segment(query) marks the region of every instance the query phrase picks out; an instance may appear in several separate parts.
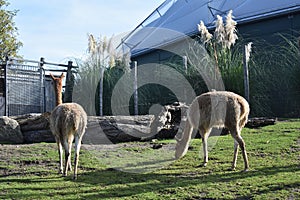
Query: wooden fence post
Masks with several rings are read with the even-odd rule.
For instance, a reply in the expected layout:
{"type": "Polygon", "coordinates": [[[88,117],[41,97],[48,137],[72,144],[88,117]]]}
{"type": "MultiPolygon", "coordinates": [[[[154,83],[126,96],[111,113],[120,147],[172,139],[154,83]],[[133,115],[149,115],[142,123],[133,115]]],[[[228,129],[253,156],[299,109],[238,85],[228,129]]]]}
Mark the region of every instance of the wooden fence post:
{"type": "Polygon", "coordinates": [[[40,61],[38,64],[40,73],[40,77],[41,91],[40,90],[41,94],[40,105],[41,107],[40,112],[42,113],[46,112],[46,97],[45,80],[45,71],[43,67],[44,65],[45,59],[42,57],[41,56],[40,61]]]}
{"type": "Polygon", "coordinates": [[[43,67],[45,62],[45,58],[43,57],[40,58],[39,67],[43,67]]]}
{"type": "Polygon", "coordinates": [[[74,84],[74,76],[72,72],[73,64],[73,62],[72,61],[68,61],[67,69],[66,82],[65,87],[64,102],[72,102],[72,96],[74,84]]]}

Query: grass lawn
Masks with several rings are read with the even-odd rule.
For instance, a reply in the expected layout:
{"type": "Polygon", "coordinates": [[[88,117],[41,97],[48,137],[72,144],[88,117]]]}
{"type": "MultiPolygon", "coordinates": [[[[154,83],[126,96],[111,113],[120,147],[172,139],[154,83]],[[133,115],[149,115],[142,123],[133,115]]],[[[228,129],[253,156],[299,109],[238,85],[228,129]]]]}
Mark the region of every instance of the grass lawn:
{"type": "Polygon", "coordinates": [[[199,151],[201,147],[201,140],[197,139],[192,140],[191,148],[185,157],[176,161],[169,160],[162,155],[164,151],[166,156],[175,153],[170,146],[174,146],[175,140],[158,141],[164,145],[160,150],[151,149],[152,144],[143,142],[135,143],[119,144],[118,148],[109,151],[105,150],[101,151],[89,150],[82,148],[79,164],[79,176],[77,181],[73,181],[71,174],[66,177],[57,174],[58,160],[56,144],[8,145],[0,145],[0,199],[128,199],[300,199],[300,120],[279,121],[275,126],[269,126],[258,129],[244,129],[242,135],[246,143],[250,166],[250,172],[243,172],[243,163],[241,154],[239,155],[237,168],[236,172],[229,170],[233,156],[233,140],[230,136],[210,137],[210,141],[217,141],[209,153],[209,161],[207,167],[203,168],[198,166],[202,161],[199,151]],[[141,164],[147,168],[158,160],[166,162],[160,165],[164,168],[154,168],[143,173],[129,173],[125,171],[132,171],[141,164]],[[154,159],[143,163],[143,155],[149,155],[154,159]],[[131,170],[123,170],[125,166],[131,166],[131,170]],[[122,170],[117,170],[120,165],[122,170]],[[135,159],[135,155],[141,159],[135,159]]]}

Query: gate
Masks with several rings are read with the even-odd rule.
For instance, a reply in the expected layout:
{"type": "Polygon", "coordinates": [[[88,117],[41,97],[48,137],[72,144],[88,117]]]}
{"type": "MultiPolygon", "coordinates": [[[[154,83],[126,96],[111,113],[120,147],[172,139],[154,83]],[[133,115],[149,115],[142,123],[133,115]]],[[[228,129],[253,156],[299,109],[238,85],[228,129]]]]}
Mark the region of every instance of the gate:
{"type": "Polygon", "coordinates": [[[5,92],[5,115],[7,116],[20,115],[28,113],[41,113],[45,111],[45,93],[44,86],[45,74],[44,70],[38,62],[34,63],[26,64],[21,63],[16,60],[7,61],[5,68],[5,83],[6,87],[5,92]]]}

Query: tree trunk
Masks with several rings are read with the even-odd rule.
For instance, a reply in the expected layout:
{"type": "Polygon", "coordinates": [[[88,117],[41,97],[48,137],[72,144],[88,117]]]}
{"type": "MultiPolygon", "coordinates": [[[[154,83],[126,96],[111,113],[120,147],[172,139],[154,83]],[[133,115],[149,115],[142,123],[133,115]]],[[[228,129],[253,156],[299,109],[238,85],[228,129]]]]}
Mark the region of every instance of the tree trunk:
{"type": "MultiPolygon", "coordinates": [[[[138,141],[144,138],[149,137],[152,133],[152,127],[155,116],[151,115],[144,115],[142,116],[104,116],[100,117],[96,116],[88,116],[88,122],[86,132],[83,139],[83,143],[88,144],[108,144],[122,142],[134,141],[138,141]]],[[[56,142],[50,130],[49,117],[51,113],[45,113],[43,114],[31,114],[19,116],[11,117],[16,120],[19,124],[24,137],[24,143],[50,142],[56,142]]]]}

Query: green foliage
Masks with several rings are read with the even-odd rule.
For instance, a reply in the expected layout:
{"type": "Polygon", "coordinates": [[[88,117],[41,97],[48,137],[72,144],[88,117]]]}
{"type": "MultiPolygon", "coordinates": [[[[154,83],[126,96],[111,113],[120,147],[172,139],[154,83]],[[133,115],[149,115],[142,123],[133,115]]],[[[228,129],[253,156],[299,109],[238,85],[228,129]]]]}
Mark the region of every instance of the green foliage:
{"type": "MultiPolygon", "coordinates": [[[[82,61],[78,61],[77,64],[79,66],[78,75],[74,88],[74,101],[80,103],[84,108],[89,115],[99,115],[99,93],[100,75],[101,67],[92,62],[82,61]]],[[[104,94],[103,103],[103,111],[104,115],[110,115],[112,111],[111,110],[111,98],[112,92],[114,87],[117,82],[127,70],[123,65],[115,66],[111,68],[104,68],[103,83],[103,96],[104,94]]]]}
{"type": "Polygon", "coordinates": [[[16,57],[19,49],[22,45],[22,44],[17,38],[17,32],[18,30],[14,23],[13,18],[16,16],[17,12],[16,10],[12,11],[7,10],[6,7],[10,4],[5,0],[0,0],[0,62],[6,61],[5,60],[6,56],[12,56],[16,57]]]}
{"type": "MultiPolygon", "coordinates": [[[[103,111],[104,115],[113,115],[112,110],[111,99],[114,87],[120,79],[125,73],[128,73],[126,67],[121,65],[120,66],[116,66],[112,68],[106,69],[104,73],[103,93],[104,94],[103,103],[103,111]]],[[[99,98],[96,102],[96,110],[98,111],[99,105],[99,98]]],[[[99,96],[99,87],[98,85],[96,96],[99,96]]],[[[99,115],[99,111],[98,113],[97,111],[97,115],[99,115]]]]}
{"type": "MultiPolygon", "coordinates": [[[[244,52],[243,48],[245,44],[241,43],[236,44],[238,38],[237,33],[236,27],[237,23],[233,20],[232,11],[229,11],[226,17],[226,22],[224,25],[222,16],[217,15],[217,19],[215,22],[215,26],[214,35],[210,34],[202,21],[200,23],[198,27],[200,34],[195,38],[197,42],[197,46],[204,45],[207,51],[208,56],[211,61],[209,67],[212,69],[206,69],[207,72],[211,71],[213,79],[212,81],[216,83],[219,82],[223,82],[226,90],[238,93],[239,94],[243,94],[243,56],[244,52]],[[222,80],[218,80],[221,75],[222,80]]],[[[196,54],[191,56],[199,57],[200,60],[204,55],[200,55],[196,54]]],[[[214,84],[212,89],[223,89],[214,84]]],[[[249,50],[251,52],[251,44],[249,50]]],[[[203,63],[203,60],[198,63],[203,63]]],[[[202,66],[200,65],[197,63],[198,66],[202,66]]]]}
{"type": "MultiPolygon", "coordinates": [[[[300,119],[280,122],[273,126],[267,126],[260,129],[244,129],[242,134],[246,144],[250,165],[250,172],[242,172],[243,167],[242,156],[238,156],[237,171],[230,171],[233,152],[233,140],[231,136],[210,137],[209,140],[217,139],[217,144],[209,151],[209,161],[207,167],[203,168],[198,166],[202,161],[198,154],[201,147],[201,139],[192,139],[191,147],[186,156],[179,160],[173,162],[161,169],[142,174],[126,173],[109,167],[104,164],[128,156],[122,154],[133,152],[137,155],[143,155],[157,151],[151,148],[150,143],[142,142],[121,144],[122,148],[107,147],[114,150],[114,154],[108,154],[100,151],[96,153],[87,150],[86,145],[82,146],[79,165],[79,176],[77,181],[72,181],[72,176],[64,177],[57,174],[58,162],[58,156],[56,144],[8,145],[1,146],[0,158],[0,199],[7,199],[300,199],[300,184],[299,180],[300,174],[299,163],[300,119]]],[[[161,141],[166,144],[176,142],[172,140],[161,141]]],[[[135,166],[139,168],[139,161],[135,166]]]]}
{"type": "MultiPolygon", "coordinates": [[[[300,53],[299,38],[289,35],[278,34],[277,38],[279,42],[275,44],[270,44],[265,41],[256,39],[252,40],[254,46],[250,58],[249,66],[250,88],[250,100],[251,116],[269,116],[292,117],[300,117],[300,108],[299,104],[300,96],[300,92],[299,87],[300,81],[299,77],[300,73],[300,53]]],[[[230,48],[225,48],[213,37],[206,41],[204,44],[208,54],[213,63],[210,63],[211,73],[215,73],[219,71],[225,86],[225,90],[232,91],[244,96],[244,81],[243,62],[244,46],[249,42],[239,36],[239,40],[230,48]]],[[[201,35],[195,38],[200,44],[203,43],[203,36],[201,35]]],[[[202,58],[202,55],[195,51],[191,51],[195,54],[191,56],[202,58]]],[[[193,68],[200,66],[198,63],[194,64],[190,65],[193,68]]],[[[204,61],[200,60],[199,63],[204,61]]]]}
{"type": "MultiPolygon", "coordinates": [[[[147,84],[137,89],[139,90],[138,91],[138,106],[139,114],[141,115],[150,114],[149,112],[151,107],[156,104],[162,105],[171,104],[174,102],[178,101],[175,94],[169,89],[168,88],[158,84],[147,84]]],[[[134,101],[133,95],[130,100],[130,113],[132,114],[134,113],[133,109],[134,101]]],[[[150,113],[153,114],[155,113],[150,113]]]]}
{"type": "Polygon", "coordinates": [[[300,81],[299,77],[300,75],[300,54],[297,37],[289,35],[278,35],[279,42],[276,44],[269,44],[265,41],[254,41],[254,48],[251,61],[249,65],[250,83],[250,102],[252,109],[252,114],[258,116],[271,116],[292,117],[296,117],[300,116],[300,107],[298,103],[300,99],[300,91],[299,87],[300,81]]]}

